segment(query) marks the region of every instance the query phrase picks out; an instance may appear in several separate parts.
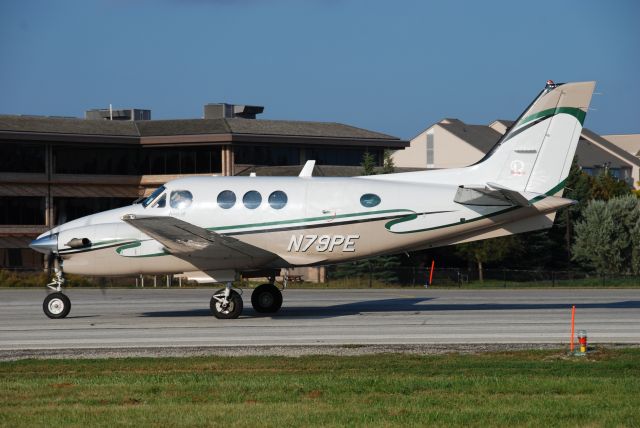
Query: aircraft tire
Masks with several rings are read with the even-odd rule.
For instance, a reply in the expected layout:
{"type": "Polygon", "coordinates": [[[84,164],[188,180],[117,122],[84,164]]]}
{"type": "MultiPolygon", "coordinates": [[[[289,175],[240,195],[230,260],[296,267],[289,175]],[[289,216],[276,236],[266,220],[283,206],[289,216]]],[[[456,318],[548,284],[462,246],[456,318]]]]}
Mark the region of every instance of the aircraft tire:
{"type": "Polygon", "coordinates": [[[261,313],[275,313],[281,308],[283,301],[282,293],[280,291],[274,284],[262,284],[253,291],[251,298],[252,305],[255,311],[261,313]]]}
{"type": "Polygon", "coordinates": [[[64,294],[60,292],[55,292],[50,294],[44,299],[43,306],[43,310],[46,316],[52,319],[58,319],[65,318],[69,313],[71,309],[71,303],[69,298],[64,294]]]}
{"type": "MultiPolygon", "coordinates": [[[[214,316],[219,319],[235,319],[239,317],[242,312],[243,308],[243,301],[241,295],[232,289],[229,298],[229,304],[227,308],[222,308],[220,303],[216,299],[212,297],[210,304],[210,308],[213,315],[214,316]]],[[[222,289],[217,291],[214,295],[219,295],[224,293],[224,289],[222,289]]]]}

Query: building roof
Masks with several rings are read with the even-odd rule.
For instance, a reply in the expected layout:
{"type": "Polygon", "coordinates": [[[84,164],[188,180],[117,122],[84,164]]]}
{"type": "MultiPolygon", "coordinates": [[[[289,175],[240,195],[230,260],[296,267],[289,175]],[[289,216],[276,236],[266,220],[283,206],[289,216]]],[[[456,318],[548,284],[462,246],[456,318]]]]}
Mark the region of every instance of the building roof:
{"type": "Polygon", "coordinates": [[[135,123],[130,121],[84,120],[86,119],[31,116],[0,115],[0,131],[32,133],[65,134],[97,135],[104,136],[139,136],[135,123]]]}
{"type": "MultiPolygon", "coordinates": [[[[156,136],[195,135],[210,134],[227,134],[231,133],[230,127],[226,124],[226,119],[182,119],[180,120],[163,120],[135,121],[139,137],[156,136]]],[[[241,120],[248,120],[246,119],[238,119],[241,120]]]]}
{"type": "Polygon", "coordinates": [[[0,132],[106,136],[137,137],[179,136],[190,135],[249,135],[315,138],[369,140],[376,140],[400,143],[400,138],[339,123],[327,122],[293,121],[246,119],[235,118],[126,121],[90,120],[74,118],[65,118],[0,115],[0,132]]]}
{"type": "Polygon", "coordinates": [[[576,154],[578,162],[582,167],[599,167],[606,163],[609,168],[614,168],[629,167],[629,164],[586,139],[581,139],[581,140],[577,147],[576,154]]]}
{"type": "Polygon", "coordinates": [[[487,126],[481,125],[469,125],[457,119],[444,119],[436,124],[443,128],[482,152],[486,153],[495,145],[502,135],[502,134],[487,126]]]}
{"type": "Polygon", "coordinates": [[[640,157],[640,134],[622,134],[620,135],[603,135],[602,137],[620,148],[635,156],[640,157]]]}
{"type": "Polygon", "coordinates": [[[600,146],[604,149],[609,151],[618,157],[624,160],[633,165],[640,166],[640,158],[639,158],[624,150],[597,134],[586,128],[583,128],[581,134],[582,138],[592,142],[600,146]]]}

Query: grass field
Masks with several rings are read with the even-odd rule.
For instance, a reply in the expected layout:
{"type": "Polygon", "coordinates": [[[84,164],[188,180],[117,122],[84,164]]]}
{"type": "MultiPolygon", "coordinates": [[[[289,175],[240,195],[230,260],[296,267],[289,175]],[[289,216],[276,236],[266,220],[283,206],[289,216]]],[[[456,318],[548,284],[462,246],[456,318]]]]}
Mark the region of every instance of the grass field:
{"type": "Polygon", "coordinates": [[[393,354],[352,357],[319,356],[296,358],[271,357],[79,360],[65,361],[25,361],[0,363],[0,425],[9,427],[58,426],[267,426],[461,426],[640,426],[640,349],[598,350],[586,357],[567,357],[563,351],[548,351],[427,356],[393,354]]]}

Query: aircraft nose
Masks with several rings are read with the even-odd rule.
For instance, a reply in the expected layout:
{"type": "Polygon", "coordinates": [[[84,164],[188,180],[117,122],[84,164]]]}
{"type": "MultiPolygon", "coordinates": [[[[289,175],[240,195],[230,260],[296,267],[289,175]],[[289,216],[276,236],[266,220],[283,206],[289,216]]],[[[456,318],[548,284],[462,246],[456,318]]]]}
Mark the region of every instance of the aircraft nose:
{"type": "Polygon", "coordinates": [[[48,254],[57,252],[58,248],[58,234],[53,234],[37,238],[30,243],[29,247],[36,251],[44,254],[48,254]]]}

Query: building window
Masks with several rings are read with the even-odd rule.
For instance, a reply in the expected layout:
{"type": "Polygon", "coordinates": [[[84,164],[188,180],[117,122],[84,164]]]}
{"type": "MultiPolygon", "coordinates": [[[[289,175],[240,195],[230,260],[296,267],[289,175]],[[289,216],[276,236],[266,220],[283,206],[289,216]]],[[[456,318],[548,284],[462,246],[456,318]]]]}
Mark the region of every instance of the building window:
{"type": "Polygon", "coordinates": [[[177,148],[145,148],[142,152],[142,174],[149,175],[168,175],[221,173],[222,169],[221,147],[215,147],[207,146],[205,147],[177,148]]]}
{"type": "Polygon", "coordinates": [[[0,268],[11,268],[34,269],[41,270],[43,265],[43,255],[27,248],[0,248],[0,268]]]}
{"type": "Polygon", "coordinates": [[[45,145],[16,143],[14,144],[0,144],[0,172],[42,173],[45,173],[45,145]]]}
{"type": "Polygon", "coordinates": [[[594,176],[594,168],[590,167],[581,167],[581,171],[591,176],[594,176]]]}
{"type": "Polygon", "coordinates": [[[262,198],[259,192],[255,191],[248,191],[243,197],[243,203],[246,208],[250,209],[254,209],[258,207],[261,203],[262,202],[262,198]]]}
{"type": "Polygon", "coordinates": [[[7,225],[45,225],[45,197],[29,197],[13,196],[11,197],[0,197],[0,224],[7,225]]]}
{"type": "Polygon", "coordinates": [[[271,193],[268,198],[268,202],[272,209],[281,209],[286,205],[288,200],[287,195],[283,192],[278,190],[271,193]]]}
{"type": "Polygon", "coordinates": [[[330,147],[325,147],[321,148],[312,148],[308,150],[307,158],[316,160],[317,165],[355,166],[361,166],[365,152],[369,152],[373,157],[376,165],[381,166],[383,157],[382,149],[369,148],[353,149],[330,147]]]}
{"type": "Polygon", "coordinates": [[[236,200],[236,196],[234,192],[229,190],[226,190],[219,193],[217,198],[217,202],[220,207],[224,209],[228,209],[232,208],[235,204],[236,200]]]}
{"type": "Polygon", "coordinates": [[[281,146],[238,145],[234,147],[234,163],[242,165],[277,166],[296,165],[300,165],[300,148],[281,146]]]}
{"type": "Polygon", "coordinates": [[[65,223],[78,218],[104,211],[130,205],[134,200],[134,198],[113,198],[109,197],[99,198],[86,198],[61,197],[53,199],[54,211],[54,223],[57,225],[65,223]]]}
{"type": "Polygon", "coordinates": [[[426,158],[427,167],[433,167],[435,162],[434,161],[434,135],[430,133],[428,133],[426,137],[426,158]]]}
{"type": "Polygon", "coordinates": [[[94,148],[67,146],[61,147],[54,147],[54,151],[55,173],[60,174],[112,175],[139,175],[139,151],[134,148],[94,148]]]}

